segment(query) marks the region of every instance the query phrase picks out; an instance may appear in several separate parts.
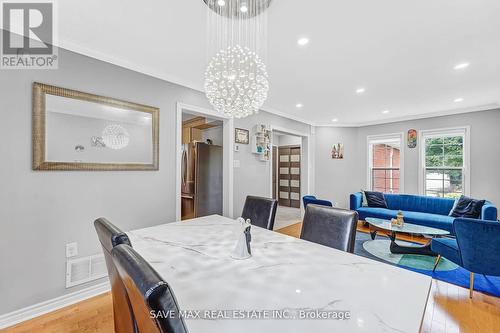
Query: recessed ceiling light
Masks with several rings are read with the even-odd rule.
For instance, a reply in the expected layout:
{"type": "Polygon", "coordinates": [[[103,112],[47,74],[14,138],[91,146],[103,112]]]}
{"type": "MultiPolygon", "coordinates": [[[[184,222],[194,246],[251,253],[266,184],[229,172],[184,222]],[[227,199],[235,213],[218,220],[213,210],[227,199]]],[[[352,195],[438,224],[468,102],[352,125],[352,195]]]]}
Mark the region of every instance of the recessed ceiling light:
{"type": "Polygon", "coordinates": [[[457,98],[453,101],[456,103],[457,103],[461,102],[465,99],[463,98],[459,97],[461,98],[457,98]]]}
{"type": "Polygon", "coordinates": [[[218,0],[217,3],[218,5],[222,7],[223,6],[225,6],[226,2],[225,4],[225,0],[218,0]]]}
{"type": "Polygon", "coordinates": [[[356,89],[356,94],[361,94],[365,92],[365,88],[361,87],[356,89]]]}
{"type": "Polygon", "coordinates": [[[303,106],[303,104],[299,103],[297,103],[296,106],[296,108],[302,108],[303,106]]]}
{"type": "Polygon", "coordinates": [[[384,110],[383,109],[382,114],[387,114],[391,112],[388,110],[384,110]]]}
{"type": "Polygon", "coordinates": [[[333,117],[332,122],[338,122],[338,118],[334,118],[333,117]]]}
{"type": "Polygon", "coordinates": [[[304,46],[308,44],[309,43],[309,39],[305,37],[301,37],[303,38],[299,38],[297,41],[297,44],[301,46],[304,46]]]}
{"type": "Polygon", "coordinates": [[[460,63],[454,66],[454,69],[457,70],[465,69],[465,68],[469,67],[470,63],[466,62],[462,63],[460,63]]]}

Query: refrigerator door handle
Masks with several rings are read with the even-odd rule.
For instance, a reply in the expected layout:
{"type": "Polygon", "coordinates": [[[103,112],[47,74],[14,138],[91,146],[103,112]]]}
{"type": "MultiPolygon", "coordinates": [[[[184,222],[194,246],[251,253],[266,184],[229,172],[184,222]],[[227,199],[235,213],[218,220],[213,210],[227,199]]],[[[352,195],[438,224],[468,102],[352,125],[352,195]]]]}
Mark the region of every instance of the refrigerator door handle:
{"type": "Polygon", "coordinates": [[[186,150],[183,150],[182,155],[182,184],[185,188],[186,185],[187,177],[187,154],[186,150]]]}

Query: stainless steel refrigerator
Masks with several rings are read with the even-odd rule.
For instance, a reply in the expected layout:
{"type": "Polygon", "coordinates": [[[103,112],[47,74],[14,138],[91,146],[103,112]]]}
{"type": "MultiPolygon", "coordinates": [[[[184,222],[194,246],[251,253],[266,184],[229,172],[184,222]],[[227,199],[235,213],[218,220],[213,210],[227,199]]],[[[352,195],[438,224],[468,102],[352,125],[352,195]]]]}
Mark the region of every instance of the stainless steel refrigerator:
{"type": "Polygon", "coordinates": [[[222,215],[223,187],[223,151],[221,146],[214,145],[198,142],[192,142],[194,143],[184,144],[182,150],[182,159],[181,188],[182,196],[181,200],[182,204],[182,220],[186,219],[216,214],[222,215]]]}

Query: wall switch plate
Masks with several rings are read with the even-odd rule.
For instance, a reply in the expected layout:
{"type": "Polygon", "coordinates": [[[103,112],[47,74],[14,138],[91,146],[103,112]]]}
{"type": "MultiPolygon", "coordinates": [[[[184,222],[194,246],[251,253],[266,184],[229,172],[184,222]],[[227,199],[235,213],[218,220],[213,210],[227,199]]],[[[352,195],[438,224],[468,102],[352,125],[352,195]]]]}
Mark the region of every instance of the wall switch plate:
{"type": "Polygon", "coordinates": [[[74,242],[66,244],[66,258],[70,258],[74,257],[78,255],[78,246],[77,242],[74,242]]]}
{"type": "Polygon", "coordinates": [[[239,168],[240,166],[240,160],[233,160],[233,167],[235,168],[239,168]]]}
{"type": "Polygon", "coordinates": [[[235,152],[239,152],[240,148],[239,150],[239,145],[235,144],[234,146],[234,150],[235,152]]]}

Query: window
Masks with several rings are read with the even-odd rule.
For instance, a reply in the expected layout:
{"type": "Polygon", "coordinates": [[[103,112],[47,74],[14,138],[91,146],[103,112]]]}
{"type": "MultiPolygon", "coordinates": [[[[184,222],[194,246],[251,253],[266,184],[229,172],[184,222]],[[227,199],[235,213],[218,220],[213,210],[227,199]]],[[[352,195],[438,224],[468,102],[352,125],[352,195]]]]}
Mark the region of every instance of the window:
{"type": "Polygon", "coordinates": [[[456,198],[463,194],[468,194],[468,188],[466,182],[468,165],[467,142],[467,128],[428,131],[421,132],[421,143],[422,147],[421,160],[423,164],[423,168],[422,172],[423,178],[423,194],[429,196],[452,198],[456,198]]]}
{"type": "Polygon", "coordinates": [[[398,193],[402,192],[402,149],[402,134],[392,134],[394,135],[374,136],[368,137],[368,187],[372,190],[387,193],[398,193]]]}

